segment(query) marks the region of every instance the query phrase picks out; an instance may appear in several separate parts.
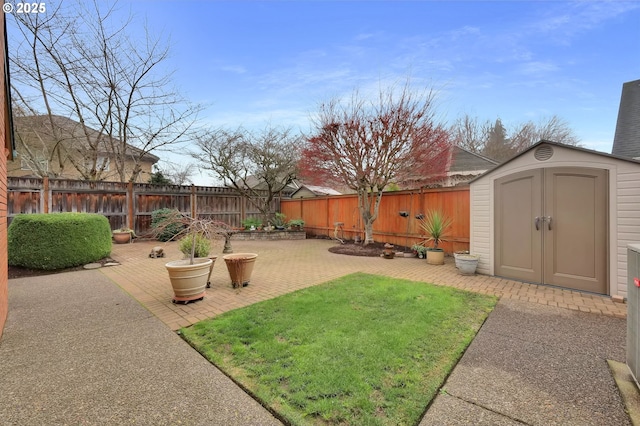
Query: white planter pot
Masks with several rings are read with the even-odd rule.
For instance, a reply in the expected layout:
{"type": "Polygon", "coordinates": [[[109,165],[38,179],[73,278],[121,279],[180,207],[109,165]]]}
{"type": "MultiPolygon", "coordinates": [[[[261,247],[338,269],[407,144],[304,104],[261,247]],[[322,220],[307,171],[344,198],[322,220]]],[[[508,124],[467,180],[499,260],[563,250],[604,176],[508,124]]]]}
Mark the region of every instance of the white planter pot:
{"type": "Polygon", "coordinates": [[[463,275],[474,275],[476,271],[477,265],[479,260],[479,256],[475,255],[465,254],[458,254],[456,257],[456,262],[458,266],[459,273],[463,275]]]}
{"type": "Polygon", "coordinates": [[[190,264],[190,259],[185,259],[168,262],[165,266],[168,272],[174,294],[173,302],[185,302],[202,299],[205,295],[210,268],[213,262],[208,258],[195,258],[194,264],[190,264]]]}

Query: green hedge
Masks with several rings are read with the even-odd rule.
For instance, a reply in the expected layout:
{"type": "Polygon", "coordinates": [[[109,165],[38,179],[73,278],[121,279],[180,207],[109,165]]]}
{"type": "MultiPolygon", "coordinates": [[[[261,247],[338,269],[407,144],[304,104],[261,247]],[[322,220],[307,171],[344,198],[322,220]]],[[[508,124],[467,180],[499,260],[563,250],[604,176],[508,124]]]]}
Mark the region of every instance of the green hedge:
{"type": "Polygon", "coordinates": [[[93,262],[109,256],[112,243],[110,225],[106,217],[97,214],[77,213],[55,213],[51,214],[27,214],[16,216],[12,221],[8,229],[8,265],[25,267],[34,269],[53,270],[77,266],[93,262]]]}

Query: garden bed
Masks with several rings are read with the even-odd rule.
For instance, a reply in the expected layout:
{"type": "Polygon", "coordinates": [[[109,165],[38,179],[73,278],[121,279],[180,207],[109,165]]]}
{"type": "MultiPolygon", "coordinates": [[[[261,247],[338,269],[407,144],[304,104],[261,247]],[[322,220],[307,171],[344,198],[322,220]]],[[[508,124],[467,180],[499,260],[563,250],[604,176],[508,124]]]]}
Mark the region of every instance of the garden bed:
{"type": "Polygon", "coordinates": [[[306,232],[304,231],[275,230],[273,231],[241,231],[233,234],[232,240],[239,240],[243,241],[252,240],[301,240],[306,239],[306,232]]]}

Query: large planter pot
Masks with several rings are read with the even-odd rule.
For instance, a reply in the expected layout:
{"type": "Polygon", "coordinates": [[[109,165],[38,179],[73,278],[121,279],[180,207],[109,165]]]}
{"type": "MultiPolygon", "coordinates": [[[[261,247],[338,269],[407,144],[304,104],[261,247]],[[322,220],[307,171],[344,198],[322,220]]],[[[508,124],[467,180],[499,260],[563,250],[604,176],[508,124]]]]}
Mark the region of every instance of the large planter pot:
{"type": "Polygon", "coordinates": [[[209,288],[210,288],[211,284],[210,279],[213,268],[218,256],[212,255],[213,256],[209,256],[209,258],[212,262],[210,266],[209,271],[207,278],[207,282],[206,287],[209,288]]]}
{"type": "Polygon", "coordinates": [[[190,259],[185,259],[168,262],[165,266],[168,272],[174,294],[173,302],[187,302],[197,300],[201,300],[205,295],[210,268],[213,262],[208,258],[195,258],[194,264],[190,264],[190,259]]]}
{"type": "Polygon", "coordinates": [[[122,244],[129,243],[131,240],[131,233],[129,232],[113,232],[112,234],[114,242],[118,244],[122,244]]]}
{"type": "Polygon", "coordinates": [[[435,265],[443,265],[444,263],[444,250],[442,249],[429,249],[426,253],[426,259],[428,264],[435,265]]]}
{"type": "Polygon", "coordinates": [[[253,253],[237,253],[235,254],[228,254],[223,256],[229,272],[233,288],[243,287],[249,285],[250,280],[256,259],[258,255],[253,253]]]}
{"type": "Polygon", "coordinates": [[[465,275],[474,275],[476,270],[479,259],[479,256],[475,255],[465,254],[459,254],[457,258],[458,268],[460,274],[465,275]]]}

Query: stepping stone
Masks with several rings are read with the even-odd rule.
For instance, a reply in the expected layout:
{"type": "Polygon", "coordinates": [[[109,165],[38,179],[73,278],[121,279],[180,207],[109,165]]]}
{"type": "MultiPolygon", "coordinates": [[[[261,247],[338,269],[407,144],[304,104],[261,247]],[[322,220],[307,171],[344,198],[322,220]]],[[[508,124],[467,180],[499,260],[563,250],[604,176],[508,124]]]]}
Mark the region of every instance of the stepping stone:
{"type": "Polygon", "coordinates": [[[103,266],[99,263],[90,263],[83,266],[84,269],[97,269],[103,266]]]}

